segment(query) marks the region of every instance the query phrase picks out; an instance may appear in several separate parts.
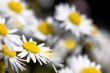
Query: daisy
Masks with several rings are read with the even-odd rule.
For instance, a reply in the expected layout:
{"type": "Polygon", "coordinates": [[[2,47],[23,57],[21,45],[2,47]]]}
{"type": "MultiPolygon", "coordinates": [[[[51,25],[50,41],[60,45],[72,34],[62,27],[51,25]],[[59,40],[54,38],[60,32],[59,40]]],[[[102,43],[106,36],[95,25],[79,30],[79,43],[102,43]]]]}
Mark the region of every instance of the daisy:
{"type": "Polygon", "coordinates": [[[21,41],[20,40],[19,38],[21,38],[17,35],[12,33],[14,33],[18,30],[16,29],[10,29],[12,30],[8,29],[8,28],[5,24],[5,19],[4,18],[0,18],[0,48],[1,50],[1,46],[4,42],[8,47],[12,44],[14,43],[18,44],[16,43],[21,41]]]}
{"type": "Polygon", "coordinates": [[[42,65],[42,63],[48,64],[46,63],[50,61],[49,60],[47,56],[45,55],[45,51],[49,51],[51,50],[47,47],[44,47],[45,44],[44,43],[39,45],[36,44],[36,42],[34,42],[31,38],[28,42],[25,37],[26,36],[22,36],[23,41],[22,42],[20,46],[19,45],[19,49],[22,51],[17,55],[21,58],[27,57],[26,61],[28,62],[26,63],[30,62],[30,60],[31,58],[33,62],[36,63],[36,58],[41,65],[42,65]]]}
{"type": "Polygon", "coordinates": [[[60,39],[58,43],[57,43],[55,47],[57,50],[58,48],[60,52],[60,50],[67,51],[74,50],[76,47],[76,41],[74,39],[70,38],[66,39],[60,39]]]}
{"type": "Polygon", "coordinates": [[[17,55],[16,51],[12,50],[8,50],[10,49],[5,45],[2,45],[1,55],[5,56],[4,57],[4,61],[7,68],[8,66],[8,62],[9,62],[13,70],[14,70],[18,73],[19,70],[23,71],[24,70],[26,69],[21,65],[25,65],[20,61],[24,61],[20,59],[17,57],[17,55]]]}
{"type": "Polygon", "coordinates": [[[35,23],[24,28],[24,33],[29,34],[27,35],[32,35],[30,36],[38,39],[38,40],[42,40],[43,41],[47,40],[47,38],[53,34],[54,34],[54,30],[53,19],[50,17],[49,17],[45,20],[40,20],[36,19],[36,22],[33,22],[35,23]],[[38,37],[38,35],[39,35],[39,36],[38,37]]]}
{"type": "Polygon", "coordinates": [[[60,56],[63,57],[70,52],[72,52],[76,53],[77,52],[78,54],[79,49],[82,49],[79,47],[82,47],[78,45],[78,41],[80,41],[72,35],[67,33],[65,37],[64,35],[63,37],[59,39],[59,37],[56,42],[57,43],[55,43],[53,48],[56,53],[60,56]],[[69,35],[69,36],[68,37],[68,35],[69,35]]]}
{"type": "Polygon", "coordinates": [[[67,68],[62,68],[62,69],[57,72],[59,73],[74,73],[70,68],[66,67],[67,68]]]}
{"type": "Polygon", "coordinates": [[[96,65],[96,63],[95,62],[91,62],[88,58],[87,56],[76,56],[78,57],[73,56],[67,60],[68,65],[71,67],[74,72],[75,73],[102,73],[101,70],[101,66],[100,65],[96,65]]]}
{"type": "Polygon", "coordinates": [[[0,1],[0,14],[5,17],[8,17],[18,15],[18,16],[21,15],[25,14],[27,9],[27,7],[25,3],[21,0],[3,0],[5,1],[0,1]]]}
{"type": "Polygon", "coordinates": [[[14,16],[10,18],[7,20],[7,27],[9,27],[11,29],[20,29],[20,30],[24,28],[27,24],[26,20],[21,16],[14,16]]]}
{"type": "Polygon", "coordinates": [[[91,28],[92,20],[88,19],[86,15],[79,15],[81,14],[77,11],[76,10],[75,6],[70,6],[67,4],[61,4],[56,7],[55,17],[58,21],[62,21],[62,23],[61,27],[65,27],[66,30],[72,30],[74,34],[76,34],[78,36],[81,34],[79,33],[88,34],[86,35],[91,34],[92,26],[91,28]]]}

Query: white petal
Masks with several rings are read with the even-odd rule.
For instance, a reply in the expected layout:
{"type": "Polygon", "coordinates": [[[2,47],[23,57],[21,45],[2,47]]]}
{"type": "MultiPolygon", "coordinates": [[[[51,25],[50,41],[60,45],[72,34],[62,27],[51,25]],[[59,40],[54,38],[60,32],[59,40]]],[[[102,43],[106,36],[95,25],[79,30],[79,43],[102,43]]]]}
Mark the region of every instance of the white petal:
{"type": "Polygon", "coordinates": [[[29,41],[32,42],[33,40],[31,37],[29,41]]]}
{"type": "Polygon", "coordinates": [[[45,45],[45,44],[46,43],[43,43],[37,46],[42,47],[45,45]]]}
{"type": "Polygon", "coordinates": [[[27,61],[28,64],[30,61],[30,55],[28,55],[27,58],[26,62],[27,61]]]}
{"type": "Polygon", "coordinates": [[[30,53],[30,57],[31,57],[34,63],[36,63],[36,58],[34,54],[30,53]]]}
{"type": "Polygon", "coordinates": [[[22,34],[22,38],[25,43],[27,41],[25,36],[23,35],[22,34]]]}
{"type": "Polygon", "coordinates": [[[18,54],[19,57],[21,58],[25,57],[28,53],[28,52],[24,50],[24,51],[18,54]]]}
{"type": "Polygon", "coordinates": [[[13,29],[8,31],[10,32],[8,33],[14,33],[18,31],[18,29],[13,29]]]}
{"type": "Polygon", "coordinates": [[[5,19],[0,17],[0,22],[1,24],[5,24],[5,19]]]}

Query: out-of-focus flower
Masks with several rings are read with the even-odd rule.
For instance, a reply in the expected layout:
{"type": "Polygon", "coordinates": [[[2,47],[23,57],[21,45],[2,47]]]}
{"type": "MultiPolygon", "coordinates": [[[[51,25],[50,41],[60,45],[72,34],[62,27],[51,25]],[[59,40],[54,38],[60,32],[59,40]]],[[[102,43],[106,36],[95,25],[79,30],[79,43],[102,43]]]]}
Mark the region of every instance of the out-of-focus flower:
{"type": "Polygon", "coordinates": [[[10,29],[14,28],[21,29],[19,30],[20,32],[22,28],[23,29],[27,24],[26,20],[22,17],[20,16],[14,16],[10,18],[7,20],[7,27],[12,28],[10,29]]]}
{"type": "Polygon", "coordinates": [[[62,21],[63,22],[61,26],[64,27],[65,27],[66,30],[72,30],[74,34],[75,33],[78,37],[80,34],[81,33],[86,34],[88,34],[86,35],[91,34],[92,29],[91,25],[92,27],[92,20],[88,19],[86,15],[79,15],[81,14],[77,11],[76,10],[75,6],[70,6],[67,4],[61,4],[56,7],[55,17],[58,21],[62,21]]]}
{"type": "Polygon", "coordinates": [[[10,50],[6,45],[2,45],[2,49],[0,54],[3,55],[4,59],[4,61],[7,68],[8,66],[8,60],[10,64],[13,70],[14,70],[18,73],[19,69],[20,70],[22,71],[26,69],[21,65],[25,65],[20,61],[24,61],[23,60],[17,57],[17,52],[13,50],[10,50]]]}
{"type": "Polygon", "coordinates": [[[63,54],[64,53],[65,55],[67,51],[68,52],[73,50],[74,51],[75,50],[77,45],[76,46],[76,41],[75,40],[70,38],[71,39],[59,39],[59,41],[55,44],[54,51],[55,49],[58,53],[59,51],[59,55],[60,53],[63,54]]]}
{"type": "Polygon", "coordinates": [[[70,67],[71,69],[72,67],[73,72],[76,73],[102,73],[101,70],[101,66],[100,65],[96,65],[96,63],[95,62],[91,62],[87,56],[81,56],[75,57],[77,56],[74,56],[70,57],[67,61],[67,62],[70,67]]]}
{"type": "Polygon", "coordinates": [[[0,50],[3,43],[4,43],[9,47],[11,44],[15,43],[20,42],[19,38],[21,38],[17,35],[12,33],[14,33],[18,30],[16,29],[8,29],[8,28],[5,24],[5,19],[1,18],[0,19],[0,50]]]}
{"type": "Polygon", "coordinates": [[[0,1],[0,14],[5,17],[10,17],[8,16],[13,17],[11,16],[19,15],[17,16],[25,14],[26,6],[26,4],[21,0],[6,0],[4,1],[0,1]]]}
{"type": "Polygon", "coordinates": [[[56,43],[55,43],[53,48],[56,55],[60,57],[62,59],[69,53],[75,53],[73,54],[80,53],[80,51],[82,47],[83,46],[79,45],[79,41],[78,38],[75,38],[74,35],[73,35],[69,33],[65,33],[63,37],[58,38],[56,42],[55,40],[56,43]]]}
{"type": "Polygon", "coordinates": [[[57,73],[74,73],[70,68],[66,67],[67,68],[64,68],[58,71],[60,72],[57,73]]]}
{"type": "Polygon", "coordinates": [[[38,40],[43,40],[43,41],[47,40],[48,37],[51,36],[52,34],[54,34],[54,24],[52,18],[49,17],[49,18],[47,18],[46,20],[36,20],[36,23],[32,24],[32,25],[27,26],[26,28],[24,28],[24,33],[28,34],[28,35],[31,35],[31,37],[34,37],[37,38],[38,40]],[[40,35],[38,36],[38,35],[40,35]],[[31,32],[31,33],[30,32],[31,32]],[[29,34],[30,33],[30,34],[29,34]]]}

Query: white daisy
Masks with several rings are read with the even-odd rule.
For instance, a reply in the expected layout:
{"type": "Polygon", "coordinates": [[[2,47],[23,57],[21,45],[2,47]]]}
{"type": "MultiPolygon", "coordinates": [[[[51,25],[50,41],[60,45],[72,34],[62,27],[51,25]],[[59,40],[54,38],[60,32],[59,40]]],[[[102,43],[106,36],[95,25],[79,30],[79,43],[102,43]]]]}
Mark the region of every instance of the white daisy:
{"type": "Polygon", "coordinates": [[[30,62],[30,60],[31,58],[33,62],[36,63],[36,58],[41,65],[43,64],[41,63],[43,63],[47,64],[45,63],[49,62],[49,60],[47,56],[45,55],[45,51],[49,51],[51,50],[47,47],[44,47],[45,44],[44,43],[39,45],[36,44],[36,42],[34,42],[31,38],[28,42],[24,36],[22,36],[23,41],[22,42],[20,46],[19,45],[19,49],[22,51],[17,55],[21,58],[27,57],[26,61],[28,62],[26,63],[30,62]]]}
{"type": "Polygon", "coordinates": [[[25,33],[31,36],[32,37],[37,38],[39,40],[43,40],[44,41],[50,36],[54,33],[54,27],[53,29],[54,25],[53,27],[53,22],[52,18],[49,17],[45,20],[39,20],[39,22],[36,18],[36,23],[34,20],[34,24],[28,26],[24,28],[24,33],[25,33]],[[39,36],[38,37],[38,35],[39,35],[39,36]]]}
{"type": "Polygon", "coordinates": [[[4,43],[9,47],[11,44],[16,43],[17,45],[17,42],[20,42],[20,37],[17,35],[12,33],[14,33],[18,30],[16,29],[11,29],[11,30],[7,28],[7,26],[5,24],[5,19],[1,18],[0,19],[0,50],[1,48],[2,43],[4,43]]]}
{"type": "Polygon", "coordinates": [[[75,73],[102,73],[101,70],[101,66],[100,65],[96,65],[96,63],[95,62],[91,62],[88,58],[87,56],[76,56],[78,57],[73,56],[71,57],[67,60],[68,65],[71,67],[74,72],[75,73]]]}
{"type": "Polygon", "coordinates": [[[12,50],[8,50],[10,49],[5,45],[2,45],[1,55],[5,56],[4,57],[4,59],[6,67],[8,67],[8,62],[9,62],[13,70],[14,70],[18,73],[19,70],[23,71],[24,70],[26,69],[21,65],[25,65],[20,61],[24,61],[20,59],[15,55],[17,55],[16,51],[12,50]]]}
{"type": "Polygon", "coordinates": [[[57,72],[59,73],[74,73],[70,68],[66,67],[67,68],[62,68],[62,69],[57,72]]]}
{"type": "Polygon", "coordinates": [[[60,5],[56,7],[56,11],[55,18],[58,20],[63,22],[61,26],[64,27],[65,27],[66,30],[72,30],[74,34],[75,33],[78,37],[80,34],[80,33],[87,34],[91,34],[92,27],[91,29],[92,20],[88,19],[87,18],[85,15],[80,15],[80,13],[76,11],[76,10],[75,6],[69,6],[69,4],[60,4],[60,5]]]}
{"type": "Polygon", "coordinates": [[[81,48],[82,47],[78,45],[78,40],[76,38],[70,37],[72,35],[69,35],[69,36],[65,38],[57,39],[59,41],[55,41],[57,42],[55,43],[53,48],[55,52],[59,57],[64,58],[69,52],[80,53],[81,48]]]}
{"type": "Polygon", "coordinates": [[[15,16],[10,18],[7,20],[7,27],[11,28],[12,30],[13,28],[16,29],[14,28],[20,29],[20,32],[22,28],[27,25],[27,23],[25,19],[21,16],[15,16]]]}
{"type": "Polygon", "coordinates": [[[22,15],[26,13],[24,12],[28,9],[26,9],[26,4],[21,0],[6,0],[2,1],[2,0],[0,2],[0,13],[1,15],[6,17],[18,15],[22,15]]]}

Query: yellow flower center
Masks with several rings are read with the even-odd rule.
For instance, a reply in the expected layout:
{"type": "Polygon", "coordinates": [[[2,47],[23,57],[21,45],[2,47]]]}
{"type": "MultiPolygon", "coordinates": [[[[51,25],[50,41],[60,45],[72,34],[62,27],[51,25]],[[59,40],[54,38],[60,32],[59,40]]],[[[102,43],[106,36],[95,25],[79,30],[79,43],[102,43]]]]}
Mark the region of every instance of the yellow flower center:
{"type": "Polygon", "coordinates": [[[73,39],[67,39],[69,40],[65,40],[64,43],[66,48],[70,49],[74,49],[76,45],[75,41],[71,40],[73,39]]]}
{"type": "Polygon", "coordinates": [[[78,26],[79,24],[80,26],[81,18],[81,17],[79,13],[75,12],[71,12],[68,17],[70,21],[74,24],[78,26]]]}
{"type": "Polygon", "coordinates": [[[100,73],[102,72],[94,67],[89,67],[91,68],[83,68],[81,71],[81,73],[100,73]]]}
{"type": "Polygon", "coordinates": [[[21,12],[23,8],[21,3],[13,1],[11,1],[8,3],[8,7],[13,11],[17,13],[20,13],[21,12]]]}
{"type": "Polygon", "coordinates": [[[36,42],[24,42],[22,46],[25,47],[23,48],[32,53],[36,53],[35,54],[40,52],[40,48],[34,43],[36,42]]]}
{"type": "Polygon", "coordinates": [[[53,33],[53,29],[51,25],[48,24],[48,22],[43,21],[45,22],[41,22],[38,27],[38,30],[43,33],[43,34],[48,35],[53,33]]]}
{"type": "Polygon", "coordinates": [[[96,26],[93,26],[93,28],[92,35],[95,36],[97,35],[98,29],[96,26]]]}
{"type": "Polygon", "coordinates": [[[2,52],[5,56],[14,57],[16,56],[16,52],[14,51],[9,51],[8,47],[6,45],[2,45],[2,52]]]}
{"type": "Polygon", "coordinates": [[[4,36],[8,34],[8,29],[4,24],[0,24],[0,35],[4,36]]]}

